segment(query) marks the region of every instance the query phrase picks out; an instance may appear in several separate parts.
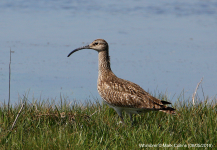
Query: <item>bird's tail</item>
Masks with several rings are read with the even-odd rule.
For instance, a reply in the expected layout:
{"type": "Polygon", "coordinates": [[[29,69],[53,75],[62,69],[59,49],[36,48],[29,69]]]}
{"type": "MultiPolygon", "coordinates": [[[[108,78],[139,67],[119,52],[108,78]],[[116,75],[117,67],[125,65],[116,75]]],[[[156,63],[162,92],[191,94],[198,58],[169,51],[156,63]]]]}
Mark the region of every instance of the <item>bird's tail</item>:
{"type": "Polygon", "coordinates": [[[159,110],[165,113],[172,114],[176,114],[175,109],[171,107],[167,107],[167,105],[163,110],[159,110]]]}

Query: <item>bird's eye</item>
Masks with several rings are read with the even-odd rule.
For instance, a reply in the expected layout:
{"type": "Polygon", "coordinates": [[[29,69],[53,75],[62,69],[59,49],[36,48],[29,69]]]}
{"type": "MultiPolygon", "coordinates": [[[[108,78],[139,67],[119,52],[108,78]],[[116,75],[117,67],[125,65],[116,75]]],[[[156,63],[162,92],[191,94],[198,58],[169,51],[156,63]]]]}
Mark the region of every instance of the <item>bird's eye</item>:
{"type": "Polygon", "coordinates": [[[98,42],[97,42],[95,43],[94,44],[94,45],[98,45],[98,42]]]}

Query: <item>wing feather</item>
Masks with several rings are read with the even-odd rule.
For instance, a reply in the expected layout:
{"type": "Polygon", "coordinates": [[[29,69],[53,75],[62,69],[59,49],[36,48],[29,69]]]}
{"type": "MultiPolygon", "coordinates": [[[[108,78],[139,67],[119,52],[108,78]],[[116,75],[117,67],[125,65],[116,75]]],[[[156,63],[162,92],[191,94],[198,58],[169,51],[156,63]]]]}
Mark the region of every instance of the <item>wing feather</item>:
{"type": "Polygon", "coordinates": [[[109,78],[109,79],[102,82],[98,82],[98,90],[101,97],[108,103],[115,106],[126,107],[138,108],[149,109],[160,109],[165,108],[167,107],[163,105],[165,104],[169,104],[169,102],[163,101],[162,101],[152,96],[144,90],[138,85],[132,82],[122,79],[119,78],[117,79],[113,77],[114,78],[109,78]]]}

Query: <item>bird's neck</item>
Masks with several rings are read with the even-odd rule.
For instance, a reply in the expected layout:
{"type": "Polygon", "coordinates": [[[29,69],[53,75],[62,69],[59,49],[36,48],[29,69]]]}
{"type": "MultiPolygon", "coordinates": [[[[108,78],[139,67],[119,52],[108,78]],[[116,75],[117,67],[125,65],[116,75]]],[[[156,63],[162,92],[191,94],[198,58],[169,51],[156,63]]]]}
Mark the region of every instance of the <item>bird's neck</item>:
{"type": "Polygon", "coordinates": [[[109,52],[107,51],[101,51],[101,53],[100,51],[98,55],[99,59],[98,58],[99,63],[98,61],[99,67],[98,65],[99,72],[99,76],[110,73],[111,72],[110,63],[109,52]]]}

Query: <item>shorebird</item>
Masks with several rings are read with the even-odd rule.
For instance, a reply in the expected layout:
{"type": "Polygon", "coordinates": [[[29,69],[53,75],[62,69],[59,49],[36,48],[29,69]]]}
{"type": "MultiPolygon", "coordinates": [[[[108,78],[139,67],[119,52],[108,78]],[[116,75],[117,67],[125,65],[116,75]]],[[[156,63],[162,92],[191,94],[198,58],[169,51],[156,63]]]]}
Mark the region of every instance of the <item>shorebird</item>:
{"type": "Polygon", "coordinates": [[[121,119],[121,120],[124,125],[124,120],[122,115],[122,111],[126,111],[127,114],[129,114],[131,122],[133,123],[132,114],[135,114],[144,113],[148,111],[160,111],[171,114],[175,114],[175,109],[171,107],[167,107],[166,104],[171,104],[170,102],[164,101],[156,98],[152,96],[138,85],[132,82],[117,77],[112,71],[110,66],[109,47],[108,43],[105,40],[101,39],[95,39],[91,44],[81,47],[78,48],[74,50],[68,54],[68,57],[75,52],[76,52],[83,49],[92,49],[97,51],[98,53],[98,76],[97,87],[99,94],[107,105],[114,109],[117,113],[121,119]]]}

